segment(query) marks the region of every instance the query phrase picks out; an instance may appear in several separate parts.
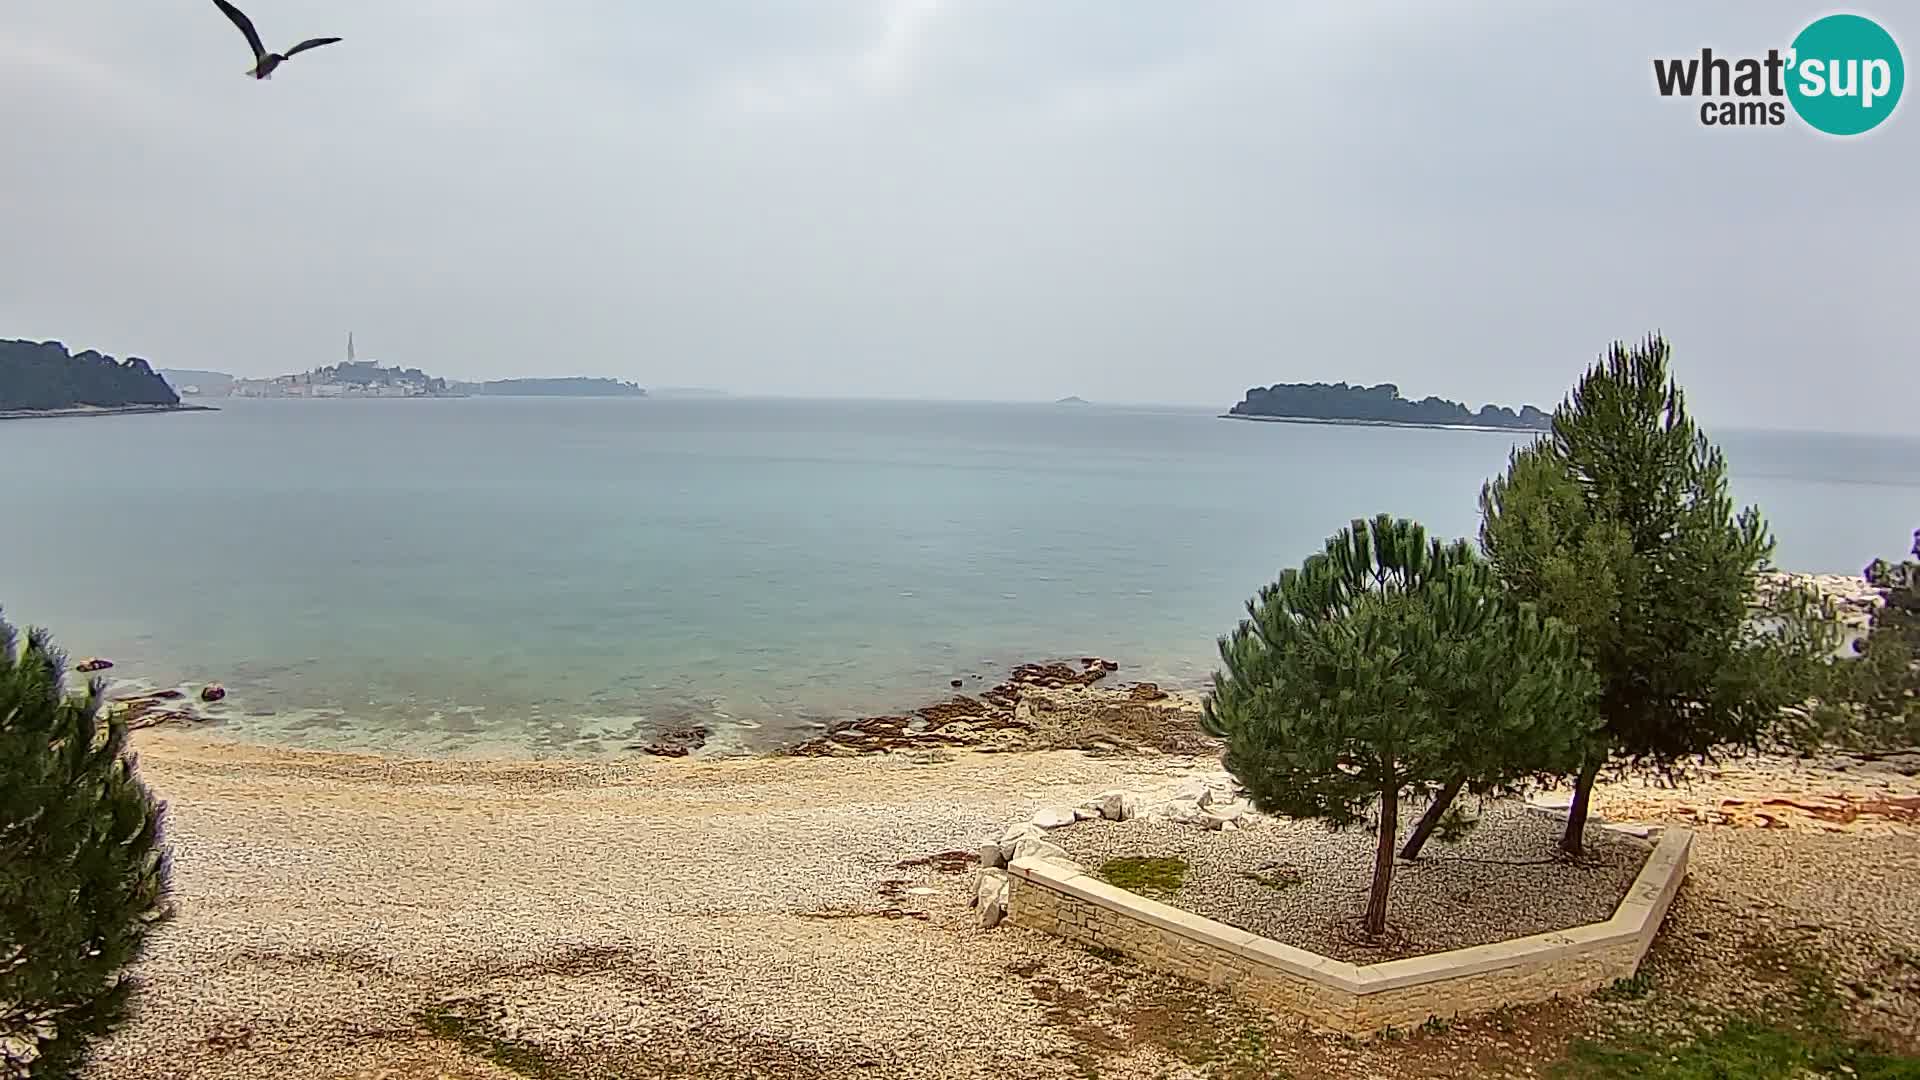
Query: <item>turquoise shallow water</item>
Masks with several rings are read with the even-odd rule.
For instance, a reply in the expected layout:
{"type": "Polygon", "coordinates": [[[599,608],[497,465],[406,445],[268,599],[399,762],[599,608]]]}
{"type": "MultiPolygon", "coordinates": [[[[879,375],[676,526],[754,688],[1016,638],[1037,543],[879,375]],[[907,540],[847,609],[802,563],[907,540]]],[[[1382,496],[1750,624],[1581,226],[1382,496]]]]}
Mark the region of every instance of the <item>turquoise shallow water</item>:
{"type": "MultiPolygon", "coordinates": [[[[1193,410],[835,401],[469,399],[438,401],[228,401],[219,413],[0,422],[10,481],[0,536],[0,602],[13,622],[49,625],[69,652],[113,657],[116,676],[159,684],[219,678],[234,691],[228,733],[298,745],[450,753],[612,753],[659,725],[701,719],[749,746],[780,742],[822,719],[918,704],[948,693],[948,679],[995,678],[1019,660],[1099,654],[1122,662],[1120,677],[1197,684],[1211,669],[1214,645],[1252,592],[1350,518],[1384,511],[1417,517],[1442,535],[1473,535],[1479,484],[1502,467],[1516,436],[1485,432],[1244,423],[1193,410]]],[[[1874,556],[1903,553],[1920,516],[1919,442],[1855,436],[1720,432],[1740,499],[1760,502],[1780,537],[1779,562],[1795,569],[1854,572],[1874,556]]]]}

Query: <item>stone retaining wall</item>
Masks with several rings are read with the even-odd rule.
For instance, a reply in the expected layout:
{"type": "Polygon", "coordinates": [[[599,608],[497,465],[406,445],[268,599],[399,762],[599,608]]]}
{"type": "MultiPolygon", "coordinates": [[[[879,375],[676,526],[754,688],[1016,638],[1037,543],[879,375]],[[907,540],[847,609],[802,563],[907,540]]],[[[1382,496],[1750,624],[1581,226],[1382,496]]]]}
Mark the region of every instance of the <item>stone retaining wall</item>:
{"type": "Polygon", "coordinates": [[[1113,886],[1061,864],[1040,859],[1018,859],[1012,864],[1008,916],[1013,923],[1092,947],[1116,950],[1149,968],[1206,982],[1315,1028],[1363,1036],[1391,1026],[1408,1029],[1432,1017],[1444,1018],[1592,992],[1634,974],[1686,873],[1692,837],[1687,829],[1667,829],[1614,915],[1605,922],[1500,943],[1363,966],[1331,959],[1191,914],[1113,886]]]}

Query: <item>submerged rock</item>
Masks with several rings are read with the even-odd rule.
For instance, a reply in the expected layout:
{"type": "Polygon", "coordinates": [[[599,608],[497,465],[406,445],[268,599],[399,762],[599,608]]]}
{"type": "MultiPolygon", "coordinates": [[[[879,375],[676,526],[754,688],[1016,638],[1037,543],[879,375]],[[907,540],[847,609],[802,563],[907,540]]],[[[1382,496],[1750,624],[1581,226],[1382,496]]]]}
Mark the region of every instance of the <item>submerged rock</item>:
{"type": "Polygon", "coordinates": [[[687,756],[705,745],[710,734],[709,729],[701,724],[663,731],[657,739],[638,748],[644,753],[655,756],[679,758],[687,756]]]}
{"type": "Polygon", "coordinates": [[[131,731],[160,726],[184,726],[206,722],[209,718],[197,714],[189,707],[174,706],[167,704],[184,696],[179,690],[164,689],[117,699],[110,704],[109,709],[131,731]]]}
{"type": "Polygon", "coordinates": [[[223,700],[227,693],[226,689],[219,683],[210,683],[201,690],[199,696],[200,700],[208,703],[217,702],[223,700]]]}
{"type": "MultiPolygon", "coordinates": [[[[920,708],[907,715],[888,715],[845,720],[830,725],[825,732],[786,750],[794,756],[844,756],[947,747],[993,752],[1046,748],[1057,744],[1055,733],[1038,733],[1030,719],[1021,712],[1024,703],[1035,695],[1053,693],[1092,693],[1089,688],[1119,666],[1115,662],[1089,657],[1076,664],[1062,662],[1021,664],[1013,669],[1007,680],[975,696],[961,695],[920,708]]],[[[1124,701],[1123,693],[1103,692],[1103,696],[1124,701]]],[[[950,678],[950,685],[958,689],[964,680],[950,678]]],[[[1194,731],[1198,717],[1197,704],[1193,705],[1194,731]]]]}
{"type": "Polygon", "coordinates": [[[88,658],[76,665],[75,670],[82,673],[89,673],[112,668],[116,665],[111,661],[103,658],[88,658]]]}

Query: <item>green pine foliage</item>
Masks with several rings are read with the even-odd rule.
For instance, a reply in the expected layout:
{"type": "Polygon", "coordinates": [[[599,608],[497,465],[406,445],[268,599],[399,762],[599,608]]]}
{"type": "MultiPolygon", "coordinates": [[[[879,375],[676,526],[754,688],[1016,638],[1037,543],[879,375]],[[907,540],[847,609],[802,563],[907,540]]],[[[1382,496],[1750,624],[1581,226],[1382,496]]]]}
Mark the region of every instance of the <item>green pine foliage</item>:
{"type": "Polygon", "coordinates": [[[137,778],[122,723],[101,718],[103,682],[95,680],[84,696],[69,696],[63,684],[65,660],[38,629],[22,644],[12,627],[0,620],[0,1075],[54,1078],[76,1075],[90,1044],[108,1033],[125,1015],[132,989],[125,970],[139,956],[151,929],[167,915],[168,864],[160,839],[161,807],[137,778]]]}
{"type": "Polygon", "coordinates": [[[1224,762],[1262,810],[1347,827],[1361,823],[1377,805],[1379,845],[1365,931],[1383,934],[1402,793],[1466,773],[1478,775],[1549,768],[1576,755],[1589,733],[1577,725],[1595,688],[1566,629],[1506,600],[1490,567],[1463,541],[1442,545],[1414,522],[1383,515],[1341,531],[1298,569],[1288,569],[1248,604],[1248,618],[1219,644],[1222,663],[1204,707],[1204,728],[1228,744],[1224,762]]]}
{"type": "Polygon", "coordinates": [[[1657,335],[1634,347],[1619,342],[1594,365],[1554,414],[1551,435],[1513,454],[1508,472],[1483,488],[1481,544],[1511,593],[1576,628],[1581,651],[1602,681],[1596,704],[1601,730],[1580,770],[1563,848],[1580,853],[1589,793],[1599,770],[1609,759],[1662,768],[1727,747],[1747,747],[1783,730],[1783,718],[1805,708],[1834,638],[1807,594],[1790,592],[1764,599],[1756,592],[1756,573],[1769,567],[1774,544],[1756,508],[1733,509],[1723,454],[1689,419],[1681,389],[1669,374],[1671,347],[1657,335]]]}

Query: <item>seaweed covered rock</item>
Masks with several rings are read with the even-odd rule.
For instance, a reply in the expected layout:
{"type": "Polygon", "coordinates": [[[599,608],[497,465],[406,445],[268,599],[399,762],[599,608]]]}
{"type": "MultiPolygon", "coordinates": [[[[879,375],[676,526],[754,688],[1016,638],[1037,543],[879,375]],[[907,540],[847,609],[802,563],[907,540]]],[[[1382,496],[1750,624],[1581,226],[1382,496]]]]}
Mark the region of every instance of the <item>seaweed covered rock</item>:
{"type": "MultiPolygon", "coordinates": [[[[960,695],[905,713],[849,719],[835,722],[821,734],[790,748],[787,753],[799,756],[840,756],[947,748],[1007,751],[1089,744],[1035,719],[1032,702],[1063,698],[1086,702],[1128,701],[1127,693],[1099,689],[1095,685],[1120,666],[1099,657],[1082,657],[1077,664],[1069,662],[1024,663],[1015,667],[1006,680],[977,695],[960,695]]],[[[1187,702],[1188,715],[1181,719],[1184,733],[1197,732],[1198,701],[1187,702]]],[[[1039,707],[1051,716],[1052,704],[1039,707]]]]}

